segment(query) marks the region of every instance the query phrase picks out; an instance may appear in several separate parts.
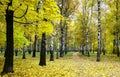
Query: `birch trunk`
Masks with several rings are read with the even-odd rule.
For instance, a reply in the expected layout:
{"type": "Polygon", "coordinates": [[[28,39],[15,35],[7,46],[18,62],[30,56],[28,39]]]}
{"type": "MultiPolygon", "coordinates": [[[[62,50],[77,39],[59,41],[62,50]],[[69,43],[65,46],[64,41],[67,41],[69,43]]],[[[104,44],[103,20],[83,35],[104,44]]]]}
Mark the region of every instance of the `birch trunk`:
{"type": "Polygon", "coordinates": [[[54,61],[54,38],[55,37],[51,36],[50,43],[50,61],[54,61]]]}
{"type": "Polygon", "coordinates": [[[101,9],[100,11],[101,7],[100,4],[101,6],[101,0],[98,0],[98,46],[97,57],[96,61],[100,61],[100,57],[101,47],[101,19],[100,14],[101,16],[101,9]]]}
{"type": "Polygon", "coordinates": [[[87,56],[90,57],[90,53],[89,46],[88,37],[88,33],[87,31],[86,38],[86,48],[87,56]]]}

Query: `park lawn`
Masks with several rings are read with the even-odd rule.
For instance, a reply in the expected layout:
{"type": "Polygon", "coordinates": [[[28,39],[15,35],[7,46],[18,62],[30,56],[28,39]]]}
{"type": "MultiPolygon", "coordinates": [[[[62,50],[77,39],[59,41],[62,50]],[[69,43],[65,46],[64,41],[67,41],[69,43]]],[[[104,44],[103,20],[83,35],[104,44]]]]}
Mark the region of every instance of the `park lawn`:
{"type": "Polygon", "coordinates": [[[84,56],[80,54],[77,55],[81,58],[80,59],[79,61],[82,61],[77,63],[80,65],[77,66],[81,72],[78,77],[83,77],[81,76],[88,77],[120,77],[120,68],[119,70],[120,66],[120,57],[116,57],[118,56],[112,54],[111,56],[111,54],[101,55],[101,61],[100,62],[96,62],[96,54],[92,54],[91,57],[84,56]]]}
{"type": "MultiPolygon", "coordinates": [[[[27,58],[23,60],[22,58],[21,60],[21,56],[15,57],[14,58],[14,70],[15,72],[13,74],[11,73],[5,75],[2,77],[119,77],[120,75],[120,58],[113,56],[109,55],[103,56],[102,54],[101,58],[102,56],[101,62],[97,62],[95,61],[96,57],[95,54],[90,57],[79,55],[79,52],[78,55],[76,55],[80,58],[78,59],[73,59],[71,55],[73,54],[71,53],[67,55],[67,57],[57,59],[56,58],[54,62],[50,62],[49,59],[49,57],[47,57],[47,66],[44,66],[42,67],[38,65],[39,63],[39,58],[38,56],[35,58],[30,57],[32,56],[27,56],[27,58]]],[[[4,56],[0,56],[0,71],[2,71],[4,58],[2,57],[4,56]]]]}
{"type": "MultiPolygon", "coordinates": [[[[66,66],[66,60],[70,58],[71,56],[72,58],[72,53],[68,53],[68,54],[65,58],[55,59],[54,63],[53,61],[49,61],[49,57],[47,54],[47,66],[43,66],[43,67],[38,65],[39,63],[39,56],[38,56],[35,58],[33,58],[27,54],[26,59],[22,59],[20,55],[14,57],[14,70],[15,72],[13,74],[11,73],[5,75],[2,77],[70,77],[68,76],[73,77],[76,75],[73,71],[74,69],[75,71],[74,66],[73,64],[72,66],[72,61],[70,60],[67,61],[68,64],[66,66]]],[[[2,71],[3,65],[3,58],[4,60],[3,56],[0,56],[0,61],[1,59],[0,64],[1,64],[0,67],[0,71],[2,71]]]]}

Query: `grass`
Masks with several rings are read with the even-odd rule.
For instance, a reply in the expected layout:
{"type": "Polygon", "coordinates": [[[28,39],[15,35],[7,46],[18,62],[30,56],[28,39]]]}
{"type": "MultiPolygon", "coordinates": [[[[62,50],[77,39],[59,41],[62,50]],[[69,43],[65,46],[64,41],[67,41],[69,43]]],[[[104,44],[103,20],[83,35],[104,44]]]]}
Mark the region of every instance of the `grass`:
{"type": "MultiPolygon", "coordinates": [[[[49,61],[49,55],[47,58],[47,66],[45,66],[43,67],[38,65],[39,63],[39,58],[38,56],[34,58],[30,57],[32,56],[28,54],[26,54],[27,58],[23,60],[21,57],[20,53],[19,56],[15,56],[14,59],[14,68],[15,72],[13,73],[9,73],[3,76],[4,77],[67,77],[71,76],[69,77],[75,77],[72,75],[75,75],[73,71],[73,73],[71,72],[75,69],[72,67],[72,64],[70,60],[68,61],[67,62],[71,65],[67,65],[66,67],[66,59],[62,58],[57,59],[56,61],[56,58],[54,62],[49,61]]],[[[3,56],[0,56],[0,71],[2,71],[4,58],[3,56]]],[[[67,57],[72,57],[72,53],[68,53],[69,54],[65,56],[67,57]]]]}
{"type": "Polygon", "coordinates": [[[91,54],[91,57],[84,56],[80,54],[78,54],[78,55],[80,59],[78,60],[82,62],[79,62],[80,66],[79,64],[78,68],[83,71],[81,71],[82,75],[80,74],[79,77],[82,77],[83,74],[84,77],[119,77],[120,75],[120,68],[119,70],[120,66],[120,57],[118,57],[115,55],[111,54],[101,55],[101,61],[100,62],[96,62],[96,54],[91,54]]]}
{"type": "MultiPolygon", "coordinates": [[[[23,60],[20,55],[16,57],[14,57],[14,73],[9,73],[3,76],[4,77],[119,77],[120,75],[120,58],[113,55],[107,54],[106,56],[102,55],[101,56],[101,60],[100,62],[96,62],[96,54],[91,54],[91,57],[84,56],[78,53],[76,56],[80,57],[77,60],[72,58],[73,52],[69,52],[64,58],[55,59],[55,61],[53,62],[49,61],[49,55],[47,55],[47,66],[42,67],[38,65],[39,63],[39,53],[36,58],[32,58],[31,55],[27,54],[27,59],[23,60]]],[[[2,71],[4,58],[3,55],[0,55],[0,71],[2,71]]]]}
{"type": "MultiPolygon", "coordinates": [[[[118,57],[114,54],[110,54],[102,55],[101,53],[101,57],[100,55],[101,59],[102,62],[111,61],[116,62],[120,62],[120,58],[118,57]]],[[[90,57],[85,56],[81,54],[78,54],[79,57],[84,59],[87,60],[92,61],[96,61],[96,53],[93,54],[92,52],[90,55],[90,57]]]]}

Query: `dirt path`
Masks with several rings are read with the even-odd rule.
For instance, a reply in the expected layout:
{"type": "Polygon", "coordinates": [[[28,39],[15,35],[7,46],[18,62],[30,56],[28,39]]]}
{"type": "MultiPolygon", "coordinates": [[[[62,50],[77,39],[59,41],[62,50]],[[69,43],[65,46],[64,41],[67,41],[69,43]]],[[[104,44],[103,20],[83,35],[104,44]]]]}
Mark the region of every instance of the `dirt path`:
{"type": "Polygon", "coordinates": [[[80,60],[79,55],[78,57],[79,52],[77,52],[73,53],[73,57],[72,55],[73,60],[80,60]]]}

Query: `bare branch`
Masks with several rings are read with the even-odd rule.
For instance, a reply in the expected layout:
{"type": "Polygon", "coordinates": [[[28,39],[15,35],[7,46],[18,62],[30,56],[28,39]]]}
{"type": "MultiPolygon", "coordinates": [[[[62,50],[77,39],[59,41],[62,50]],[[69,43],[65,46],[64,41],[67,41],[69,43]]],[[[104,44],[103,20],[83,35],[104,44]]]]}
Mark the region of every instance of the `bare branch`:
{"type": "Polygon", "coordinates": [[[17,18],[21,18],[23,17],[27,14],[28,8],[28,4],[25,12],[22,16],[19,17],[15,16],[13,17],[17,18]]]}
{"type": "Polygon", "coordinates": [[[22,24],[33,24],[33,22],[22,22],[14,20],[13,19],[14,22],[22,24]]]}
{"type": "Polygon", "coordinates": [[[1,3],[0,1],[0,5],[3,5],[2,1],[1,3]]]}

